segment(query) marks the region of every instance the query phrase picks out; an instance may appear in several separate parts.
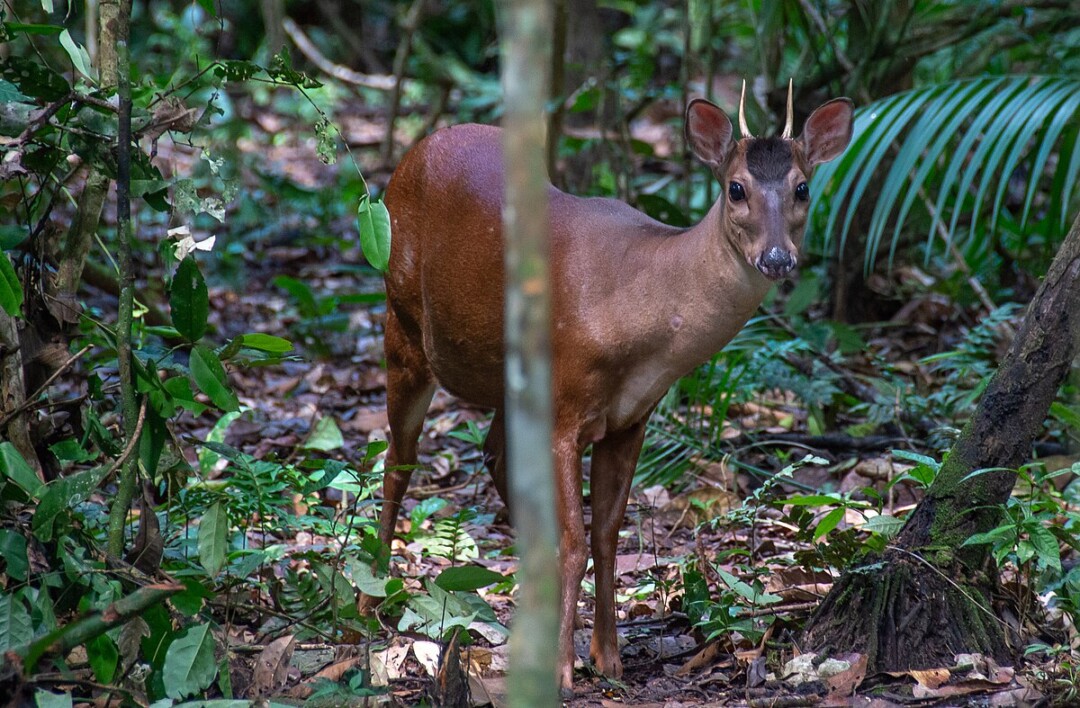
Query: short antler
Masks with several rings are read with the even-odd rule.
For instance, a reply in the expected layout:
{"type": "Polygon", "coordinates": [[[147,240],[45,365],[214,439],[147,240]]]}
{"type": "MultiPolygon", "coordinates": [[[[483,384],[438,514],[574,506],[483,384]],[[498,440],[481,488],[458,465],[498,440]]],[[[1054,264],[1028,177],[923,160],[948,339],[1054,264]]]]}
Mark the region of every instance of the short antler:
{"type": "Polygon", "coordinates": [[[793,120],[793,79],[789,79],[789,85],[787,101],[786,118],[786,123],[781,137],[786,140],[792,140],[793,120]]]}
{"type": "Polygon", "coordinates": [[[742,137],[744,138],[753,138],[754,136],[750,132],[747,125],[745,117],[745,110],[744,106],[745,102],[745,93],[746,83],[743,79],[742,87],[742,91],[740,99],[739,112],[739,125],[742,137]]]}

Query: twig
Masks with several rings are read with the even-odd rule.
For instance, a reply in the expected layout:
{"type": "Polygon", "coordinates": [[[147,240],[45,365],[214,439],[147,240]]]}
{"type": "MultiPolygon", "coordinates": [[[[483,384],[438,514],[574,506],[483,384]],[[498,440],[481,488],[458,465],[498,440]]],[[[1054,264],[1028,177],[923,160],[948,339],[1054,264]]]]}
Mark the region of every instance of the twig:
{"type": "Polygon", "coordinates": [[[819,11],[811,4],[809,0],[799,0],[800,5],[807,16],[826,39],[837,61],[845,71],[849,73],[854,71],[854,65],[834,40],[833,34],[829,29],[819,11]]]}
{"type": "Polygon", "coordinates": [[[72,91],[59,100],[52,103],[42,110],[39,114],[29,121],[26,128],[15,138],[3,146],[5,150],[12,150],[21,147],[30,141],[34,134],[38,131],[62,108],[72,102],[77,95],[72,91]]]}
{"type": "Polygon", "coordinates": [[[323,72],[343,82],[367,88],[384,91],[392,91],[396,84],[394,76],[363,74],[332,62],[323,56],[293,19],[286,17],[283,21],[282,25],[286,33],[303,55],[323,72]]]}
{"type": "Polygon", "coordinates": [[[425,0],[414,0],[401,25],[401,38],[395,54],[393,66],[393,84],[387,109],[387,126],[381,152],[382,161],[385,167],[392,163],[394,143],[394,128],[401,101],[402,86],[406,64],[412,48],[413,38],[424,12],[425,0]]]}
{"type": "MultiPolygon", "coordinates": [[[[976,294],[983,306],[992,311],[997,307],[982,284],[975,278],[959,250],[949,238],[948,233],[942,221],[938,216],[938,212],[926,193],[921,186],[918,191],[919,196],[936,226],[935,232],[954,258],[958,268],[964,273],[968,284],[976,294]]],[[[1013,329],[1004,322],[1002,327],[1007,327],[1009,334],[1014,334],[1013,329]]]]}
{"type": "Polygon", "coordinates": [[[140,406],[134,430],[121,454],[110,466],[102,478],[103,481],[107,479],[129,459],[139,443],[139,437],[145,420],[145,416],[147,405],[147,398],[144,397],[140,406]]]}
{"type": "Polygon", "coordinates": [[[77,360],[87,353],[94,345],[87,345],[81,350],[70,357],[58,367],[34,393],[26,398],[20,405],[0,418],[0,429],[3,429],[6,424],[13,418],[28,410],[34,408],[36,400],[55,380],[77,360]]]}

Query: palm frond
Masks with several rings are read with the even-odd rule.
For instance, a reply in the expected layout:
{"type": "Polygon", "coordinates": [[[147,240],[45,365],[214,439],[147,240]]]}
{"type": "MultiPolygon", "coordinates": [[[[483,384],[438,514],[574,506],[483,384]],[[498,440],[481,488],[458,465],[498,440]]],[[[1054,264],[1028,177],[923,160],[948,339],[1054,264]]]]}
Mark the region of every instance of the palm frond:
{"type": "Polygon", "coordinates": [[[914,207],[927,225],[927,257],[937,236],[947,246],[958,240],[970,239],[983,229],[993,232],[1004,209],[1023,227],[1032,218],[1051,221],[1054,230],[1064,235],[1080,172],[1080,147],[1076,117],[1080,104],[1080,78],[1009,76],[962,80],[919,88],[891,96],[861,108],[856,114],[854,139],[842,158],[820,167],[812,178],[813,193],[820,195],[813,208],[811,238],[820,233],[827,252],[837,234],[842,248],[849,237],[862,199],[876,198],[865,239],[865,268],[871,270],[888,236],[888,258],[891,266],[904,227],[910,223],[914,207]],[[1016,200],[1008,186],[1018,178],[1027,179],[1016,200]]]}

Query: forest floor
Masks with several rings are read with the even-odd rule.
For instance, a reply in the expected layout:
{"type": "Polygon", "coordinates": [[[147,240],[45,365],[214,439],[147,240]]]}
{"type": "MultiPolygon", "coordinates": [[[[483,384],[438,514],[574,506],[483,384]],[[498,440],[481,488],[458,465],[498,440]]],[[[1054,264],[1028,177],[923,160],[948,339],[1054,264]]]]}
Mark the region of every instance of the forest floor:
{"type": "MultiPolygon", "coordinates": [[[[865,676],[865,657],[853,656],[827,676],[815,666],[793,670],[799,627],[833,583],[832,574],[808,572],[793,560],[797,552],[814,550],[778,507],[755,514],[753,524],[731,524],[732,514],[762,483],[732,464],[701,459],[675,484],[634,487],[620,538],[617,571],[619,623],[625,676],[616,682],[579,670],[570,706],[657,705],[858,705],[957,704],[1009,705],[1038,698],[1033,671],[1023,675],[973,656],[967,664],[898,676],[865,676]],[[689,622],[684,601],[684,573],[696,569],[712,589],[736,596],[741,590],[719,577],[715,567],[759,583],[771,603],[754,610],[742,597],[739,618],[765,633],[726,631],[710,641],[689,622]]],[[[220,340],[249,331],[280,335],[298,343],[298,356],[278,366],[232,370],[230,378],[247,412],[229,427],[226,442],[255,456],[292,457],[320,417],[332,416],[343,434],[342,458],[353,460],[369,441],[386,437],[385,372],[381,364],[383,304],[340,306],[346,327],[320,329],[300,315],[288,295],[271,281],[281,274],[299,279],[321,298],[380,291],[382,281],[372,273],[358,277],[359,249],[339,251],[333,246],[311,246],[303,236],[306,220],[299,214],[288,228],[245,246],[227,281],[211,289],[211,319],[220,340]]],[[[792,493],[883,488],[913,465],[888,454],[895,440],[867,446],[816,446],[807,428],[807,414],[789,397],[775,392],[731,408],[725,434],[740,451],[739,459],[772,474],[809,451],[825,461],[800,468],[783,490],[792,493]],[[769,435],[805,435],[806,441],[768,442],[769,435]]],[[[512,533],[474,445],[449,434],[471,421],[484,427],[487,414],[440,392],[432,405],[421,443],[421,462],[405,504],[407,512],[422,500],[437,497],[448,502],[438,515],[473,507],[481,513],[467,530],[478,546],[478,563],[504,574],[516,569],[512,533]]],[[[396,630],[396,619],[386,617],[385,632],[363,650],[378,653],[390,697],[405,706],[423,702],[431,687],[432,645],[428,637],[396,630]]],[[[879,349],[891,348],[897,361],[932,350],[965,318],[957,305],[929,296],[909,304],[901,319],[881,328],[879,349]]],[[[479,705],[487,694],[497,706],[505,702],[506,643],[496,634],[484,633],[465,652],[472,696],[479,705]]],[[[333,189],[334,171],[294,144],[270,149],[268,136],[281,126],[266,124],[266,145],[253,144],[269,168],[310,189],[333,189]]],[[[405,515],[399,528],[415,540],[394,542],[394,569],[412,588],[438,573],[447,562],[424,552],[405,515]]],[[[377,122],[355,117],[345,123],[344,133],[359,151],[382,136],[377,122]]],[[[885,508],[900,517],[918,501],[912,486],[893,485],[885,508]]],[[[592,614],[591,569],[579,609],[587,627],[576,633],[579,656],[586,656],[592,614]]],[[[504,624],[512,625],[514,595],[491,592],[483,595],[504,624]]],[[[215,420],[182,418],[176,434],[204,440],[215,420]]],[[[864,525],[868,517],[851,508],[835,520],[836,530],[864,525]]],[[[386,169],[364,173],[373,185],[386,184],[386,169]]],[[[297,671],[296,682],[307,680],[325,665],[297,671]]],[[[349,234],[356,228],[350,218],[333,226],[349,234]]],[[[341,647],[325,664],[348,656],[349,648],[341,647]]],[[[297,546],[328,539],[296,538],[297,546]]]]}

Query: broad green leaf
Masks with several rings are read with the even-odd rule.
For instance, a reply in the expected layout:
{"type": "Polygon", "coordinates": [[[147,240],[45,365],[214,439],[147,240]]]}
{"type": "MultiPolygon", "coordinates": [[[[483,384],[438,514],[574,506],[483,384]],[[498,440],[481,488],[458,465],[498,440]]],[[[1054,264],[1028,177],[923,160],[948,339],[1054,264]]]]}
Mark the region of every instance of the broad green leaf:
{"type": "Polygon", "coordinates": [[[95,491],[109,469],[109,464],[100,466],[57,479],[47,485],[33,516],[32,527],[39,540],[45,542],[53,539],[53,526],[56,519],[60,514],[68,512],[74,507],[86,500],[95,491]]]}
{"type": "Polygon", "coordinates": [[[827,513],[817,525],[814,532],[813,537],[815,541],[835,529],[844,516],[845,512],[845,508],[839,507],[827,513]]]}
{"type": "Polygon", "coordinates": [[[96,81],[96,74],[93,69],[88,52],[84,47],[73,40],[66,28],[59,34],[59,40],[61,45],[67,53],[76,69],[88,79],[92,81],[96,81]]]}
{"type": "Polygon", "coordinates": [[[778,603],[784,599],[779,596],[759,591],[747,583],[741,580],[729,572],[717,567],[715,569],[718,575],[725,584],[736,593],[749,603],[756,605],[766,605],[778,603]]]}
{"type": "Polygon", "coordinates": [[[221,410],[228,412],[239,410],[239,401],[228,385],[226,372],[217,355],[209,348],[204,345],[196,345],[192,350],[189,364],[192,378],[196,386],[209,397],[212,403],[221,410]]]}
{"type": "Polygon", "coordinates": [[[1026,527],[1030,541],[1035,550],[1039,566],[1052,569],[1060,573],[1061,569],[1060,547],[1057,539],[1051,531],[1036,521],[1026,527]]]}
{"type": "Polygon", "coordinates": [[[173,278],[170,300],[171,319],[178,332],[190,342],[194,342],[202,338],[206,331],[209,308],[208,289],[196,261],[191,255],[181,261],[173,278]]]}
{"type": "Polygon", "coordinates": [[[292,343],[288,340],[277,336],[260,333],[248,333],[241,336],[242,346],[261,351],[276,354],[280,354],[288,352],[293,349],[292,343]]]}
{"type": "Polygon", "coordinates": [[[7,57],[0,64],[0,76],[16,86],[26,96],[47,101],[57,101],[70,94],[71,88],[66,79],[39,61],[15,55],[7,57]]]}
{"type": "Polygon", "coordinates": [[[212,685],[217,669],[214,657],[214,640],[209,623],[188,628],[173,641],[167,652],[163,669],[163,682],[167,695],[174,699],[181,699],[200,693],[212,685]]]}
{"type": "Polygon", "coordinates": [[[36,498],[44,486],[41,480],[11,442],[0,442],[0,473],[5,478],[10,480],[31,498],[36,498]]]}
{"type": "Polygon", "coordinates": [[[324,416],[317,421],[313,428],[310,436],[302,447],[311,450],[329,451],[341,448],[344,444],[344,440],[339,428],[333,418],[329,416],[324,416]]]}
{"type": "Polygon", "coordinates": [[[187,578],[180,580],[186,589],[170,598],[169,602],[177,611],[186,616],[194,618],[202,609],[206,601],[214,597],[214,593],[195,578],[187,578]]]}
{"type": "Polygon", "coordinates": [[[938,461],[931,457],[910,451],[894,449],[890,452],[893,458],[905,460],[928,466],[934,469],[938,469],[942,465],[938,461]]]}
{"type": "Polygon", "coordinates": [[[886,537],[890,538],[896,535],[904,525],[904,520],[886,514],[883,514],[869,518],[862,528],[865,530],[874,532],[886,537]]]}
{"type": "Polygon", "coordinates": [[[0,556],[7,562],[6,573],[11,579],[19,581],[27,580],[29,567],[26,537],[16,531],[3,528],[0,532],[0,556]]]}
{"type": "Polygon", "coordinates": [[[4,104],[19,103],[31,103],[32,99],[21,92],[15,85],[4,79],[0,79],[0,105],[4,104]]]}
{"type": "Polygon", "coordinates": [[[119,660],[119,653],[115,643],[107,634],[102,634],[90,639],[86,643],[87,658],[96,679],[103,684],[110,684],[115,676],[119,660]]]}
{"type": "Polygon", "coordinates": [[[388,593],[387,587],[394,579],[387,576],[380,577],[375,574],[371,566],[367,562],[352,561],[350,565],[350,575],[354,586],[360,591],[369,596],[381,598],[386,597],[388,593]]]}
{"type": "Polygon", "coordinates": [[[470,565],[452,567],[448,568],[440,573],[434,582],[441,588],[448,591],[472,591],[498,583],[506,580],[506,577],[499,573],[481,566],[470,565]]]}
{"type": "Polygon", "coordinates": [[[227,548],[228,516],[226,510],[221,502],[216,502],[205,512],[199,523],[198,538],[198,544],[200,563],[210,576],[216,576],[224,566],[226,558],[227,548]]]}
{"type": "Polygon", "coordinates": [[[6,651],[11,648],[29,643],[33,638],[34,634],[30,615],[23,601],[9,592],[0,592],[0,651],[6,651]]]}
{"type": "Polygon", "coordinates": [[[1015,538],[1016,531],[1014,527],[1003,525],[986,532],[975,534],[964,541],[963,546],[976,545],[991,543],[1001,540],[1011,540],[1015,538]]]}
{"type": "Polygon", "coordinates": [[[289,276],[277,276],[272,280],[272,284],[287,291],[293,298],[301,316],[306,317],[314,317],[320,315],[318,304],[310,287],[304,282],[289,276]]]}
{"type": "Polygon", "coordinates": [[[4,253],[0,253],[0,306],[10,317],[20,317],[23,298],[23,289],[9,257],[4,253]]]}
{"type": "Polygon", "coordinates": [[[388,264],[391,245],[391,230],[389,214],[383,202],[373,202],[366,194],[361,197],[358,209],[357,222],[360,235],[361,247],[364,256],[373,267],[381,272],[385,272],[388,264]]]}

